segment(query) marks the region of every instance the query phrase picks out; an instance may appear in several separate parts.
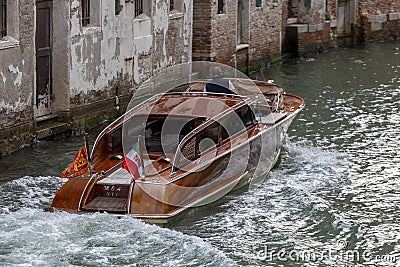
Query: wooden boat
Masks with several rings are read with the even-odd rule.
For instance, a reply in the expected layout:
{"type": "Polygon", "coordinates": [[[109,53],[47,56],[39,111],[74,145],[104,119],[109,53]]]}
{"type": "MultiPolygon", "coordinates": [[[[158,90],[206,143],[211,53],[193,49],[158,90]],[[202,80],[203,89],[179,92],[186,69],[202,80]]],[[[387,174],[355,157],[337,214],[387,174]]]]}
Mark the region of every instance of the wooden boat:
{"type": "Polygon", "coordinates": [[[233,80],[238,94],[220,94],[203,92],[205,82],[191,82],[180,91],[157,95],[143,102],[112,123],[101,132],[94,144],[90,158],[92,166],[91,170],[78,177],[68,180],[57,193],[48,209],[72,212],[106,212],[119,215],[128,215],[155,223],[165,223],[175,218],[191,207],[207,204],[219,198],[234,188],[256,181],[265,175],[276,163],[285,134],[294,117],[304,107],[304,100],[297,96],[283,93],[283,89],[274,84],[258,81],[238,79],[233,80]],[[140,157],[144,175],[138,179],[133,179],[132,174],[122,167],[125,155],[123,147],[132,147],[135,142],[140,142],[140,157]],[[254,83],[259,89],[268,101],[262,102],[254,93],[254,83]]]}

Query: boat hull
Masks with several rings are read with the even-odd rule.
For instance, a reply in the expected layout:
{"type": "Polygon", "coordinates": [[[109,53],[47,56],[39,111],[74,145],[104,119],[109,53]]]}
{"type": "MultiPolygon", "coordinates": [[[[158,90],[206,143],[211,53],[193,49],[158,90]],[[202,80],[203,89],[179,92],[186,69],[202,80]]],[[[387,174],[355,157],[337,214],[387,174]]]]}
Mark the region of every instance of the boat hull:
{"type": "Polygon", "coordinates": [[[49,208],[57,210],[64,210],[70,212],[84,213],[97,211],[102,212],[108,212],[119,216],[127,215],[154,223],[166,223],[182,215],[190,208],[208,204],[222,197],[235,188],[244,186],[250,183],[255,186],[259,185],[276,163],[288,129],[297,113],[293,113],[272,127],[260,132],[233,149],[218,156],[208,163],[199,164],[196,169],[177,176],[168,182],[154,179],[138,180],[128,185],[122,185],[116,184],[99,186],[98,180],[102,180],[102,176],[82,177],[68,180],[58,192],[49,208]],[[114,187],[114,191],[110,190],[104,194],[108,199],[106,208],[100,205],[96,208],[90,208],[89,204],[95,199],[100,190],[105,190],[105,186],[109,188],[114,187]],[[245,161],[243,155],[247,155],[245,161]],[[117,208],[118,204],[121,208],[117,208]]]}

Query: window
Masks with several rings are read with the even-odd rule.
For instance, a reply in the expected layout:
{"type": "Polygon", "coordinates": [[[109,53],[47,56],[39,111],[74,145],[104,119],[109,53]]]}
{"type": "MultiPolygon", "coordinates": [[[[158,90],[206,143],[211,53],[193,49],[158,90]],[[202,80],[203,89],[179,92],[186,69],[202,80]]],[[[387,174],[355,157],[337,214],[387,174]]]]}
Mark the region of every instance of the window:
{"type": "Polygon", "coordinates": [[[115,0],[115,15],[119,15],[123,8],[123,5],[121,5],[120,0],[115,0]]]}
{"type": "Polygon", "coordinates": [[[218,9],[217,13],[220,14],[226,13],[224,11],[224,0],[218,0],[218,9]]]}
{"type": "Polygon", "coordinates": [[[262,7],[262,0],[256,0],[256,7],[262,7]]]}
{"type": "Polygon", "coordinates": [[[135,17],[136,17],[142,14],[144,10],[143,7],[143,0],[135,0],[135,17]]]}
{"type": "Polygon", "coordinates": [[[90,0],[82,0],[82,6],[81,10],[82,14],[82,26],[89,26],[90,22],[90,0]]]}
{"type": "Polygon", "coordinates": [[[6,36],[7,34],[7,0],[0,0],[0,38],[2,38],[6,36]]]}
{"type": "Polygon", "coordinates": [[[169,10],[170,12],[173,11],[181,13],[182,12],[183,2],[182,0],[169,0],[169,10]]]}

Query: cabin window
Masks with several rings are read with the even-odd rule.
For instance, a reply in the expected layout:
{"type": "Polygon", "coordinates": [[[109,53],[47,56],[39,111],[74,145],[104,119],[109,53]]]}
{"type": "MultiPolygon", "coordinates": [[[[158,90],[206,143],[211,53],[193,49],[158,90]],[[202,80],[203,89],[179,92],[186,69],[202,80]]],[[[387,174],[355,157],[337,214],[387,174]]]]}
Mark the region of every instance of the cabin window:
{"type": "Polygon", "coordinates": [[[224,1],[226,0],[218,0],[218,4],[217,2],[218,7],[216,8],[218,8],[217,11],[218,14],[222,14],[225,13],[225,5],[224,1]]]}
{"type": "Polygon", "coordinates": [[[237,133],[247,128],[255,123],[254,115],[250,108],[246,107],[236,111],[236,116],[229,116],[224,118],[221,122],[222,131],[221,132],[221,140],[223,141],[231,137],[237,133]],[[237,118],[239,117],[240,119],[237,118]]]}
{"type": "Polygon", "coordinates": [[[145,139],[146,149],[150,152],[159,152],[164,154],[169,153],[175,153],[177,147],[181,140],[190,132],[195,128],[195,120],[181,119],[174,119],[169,118],[166,121],[165,118],[150,118],[147,123],[145,130],[145,139]]]}
{"type": "Polygon", "coordinates": [[[0,0],[0,38],[2,38],[6,36],[7,34],[7,0],[0,0]]]}
{"type": "Polygon", "coordinates": [[[90,25],[90,0],[82,0],[81,4],[82,4],[81,8],[82,16],[82,26],[85,27],[90,25]]]}
{"type": "Polygon", "coordinates": [[[238,111],[237,110],[237,114],[241,119],[243,124],[246,128],[254,124],[255,122],[254,114],[253,113],[249,107],[242,109],[238,111]]]}
{"type": "Polygon", "coordinates": [[[198,145],[197,150],[200,155],[205,151],[217,145],[219,142],[218,134],[219,130],[219,124],[215,123],[209,127],[199,135],[198,141],[198,145]]]}

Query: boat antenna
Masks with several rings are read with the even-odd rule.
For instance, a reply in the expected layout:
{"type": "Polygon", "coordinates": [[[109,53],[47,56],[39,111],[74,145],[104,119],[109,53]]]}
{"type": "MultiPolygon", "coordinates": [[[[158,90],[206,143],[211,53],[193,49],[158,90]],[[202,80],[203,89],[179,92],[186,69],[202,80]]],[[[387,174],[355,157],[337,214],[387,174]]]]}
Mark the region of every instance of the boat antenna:
{"type": "Polygon", "coordinates": [[[144,145],[144,139],[142,135],[139,135],[138,138],[139,150],[139,154],[140,162],[142,169],[141,179],[144,180],[146,178],[145,171],[144,161],[143,157],[144,145]]]}
{"type": "Polygon", "coordinates": [[[85,133],[85,143],[86,151],[88,162],[88,163],[90,174],[91,177],[93,173],[92,168],[92,164],[91,160],[89,144],[88,137],[88,133],[85,133]]]}
{"type": "Polygon", "coordinates": [[[263,72],[263,67],[262,69],[261,67],[260,72],[263,77],[263,80],[266,81],[266,79],[263,72]]]}

